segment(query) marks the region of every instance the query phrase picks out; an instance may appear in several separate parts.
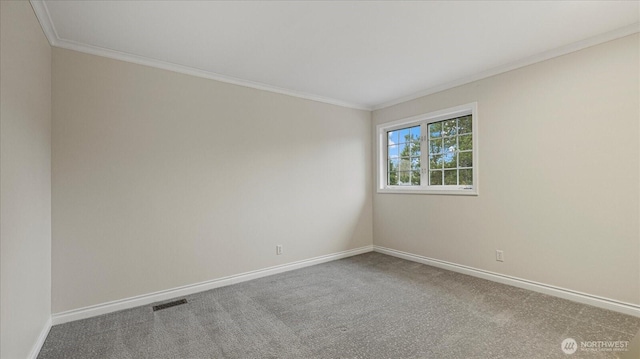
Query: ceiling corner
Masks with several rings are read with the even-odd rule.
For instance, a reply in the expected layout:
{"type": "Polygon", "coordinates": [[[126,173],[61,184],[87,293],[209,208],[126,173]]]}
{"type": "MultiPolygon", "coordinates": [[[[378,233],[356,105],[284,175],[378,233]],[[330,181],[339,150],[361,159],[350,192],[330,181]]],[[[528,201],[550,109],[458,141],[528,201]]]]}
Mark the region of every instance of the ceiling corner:
{"type": "Polygon", "coordinates": [[[412,100],[456,87],[513,70],[557,57],[561,56],[610,41],[634,34],[640,33],[640,21],[618,29],[569,44],[538,54],[486,70],[486,71],[445,83],[414,93],[372,106],[371,112],[379,110],[412,100]]]}
{"type": "Polygon", "coordinates": [[[43,0],[30,0],[31,5],[39,22],[46,37],[51,46],[56,46],[59,39],[48,10],[46,4],[43,0]]]}

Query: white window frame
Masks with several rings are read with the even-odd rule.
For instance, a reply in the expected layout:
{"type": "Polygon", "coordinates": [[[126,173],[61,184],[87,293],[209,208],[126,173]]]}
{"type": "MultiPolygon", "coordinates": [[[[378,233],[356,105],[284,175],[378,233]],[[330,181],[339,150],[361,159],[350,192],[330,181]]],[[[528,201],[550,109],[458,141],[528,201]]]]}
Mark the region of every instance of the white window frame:
{"type": "Polygon", "coordinates": [[[478,119],[477,102],[458,106],[382,124],[376,126],[377,142],[377,193],[414,194],[466,195],[477,196],[479,192],[478,180],[479,176],[478,135],[478,119]],[[388,163],[387,152],[387,132],[398,129],[421,125],[421,183],[425,183],[425,175],[428,179],[428,163],[429,157],[427,128],[429,123],[438,122],[463,116],[472,114],[472,144],[473,186],[455,185],[444,185],[436,186],[422,185],[418,186],[404,185],[387,186],[387,167],[388,163]]]}

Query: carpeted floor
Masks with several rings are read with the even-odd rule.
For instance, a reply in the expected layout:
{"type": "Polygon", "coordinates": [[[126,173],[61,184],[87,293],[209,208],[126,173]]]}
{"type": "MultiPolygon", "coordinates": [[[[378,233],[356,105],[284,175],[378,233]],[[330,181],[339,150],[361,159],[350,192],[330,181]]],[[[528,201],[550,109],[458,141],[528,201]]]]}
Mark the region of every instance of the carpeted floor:
{"type": "Polygon", "coordinates": [[[597,340],[631,340],[640,329],[640,319],[400,259],[377,253],[369,253],[213,290],[186,297],[189,303],[155,312],[149,305],[53,327],[38,358],[181,358],[540,358],[590,357],[615,358],[617,353],[579,351],[571,355],[563,354],[560,345],[564,338],[573,337],[577,342],[597,340]]]}

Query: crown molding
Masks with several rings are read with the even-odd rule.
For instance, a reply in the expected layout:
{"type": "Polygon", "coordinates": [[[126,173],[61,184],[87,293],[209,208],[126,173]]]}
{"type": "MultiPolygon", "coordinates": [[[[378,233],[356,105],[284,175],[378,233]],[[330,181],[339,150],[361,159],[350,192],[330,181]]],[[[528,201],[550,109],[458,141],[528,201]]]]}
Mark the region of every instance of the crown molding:
{"type": "Polygon", "coordinates": [[[46,37],[51,46],[56,46],[59,39],[56,31],[52,21],[47,7],[43,0],[30,0],[30,3],[34,11],[37,18],[46,37]]]}
{"type": "Polygon", "coordinates": [[[336,99],[306,93],[224,75],[204,70],[109,49],[80,43],[60,38],[57,33],[44,0],[29,0],[49,42],[53,46],[90,54],[138,64],[232,84],[281,94],[353,109],[371,111],[379,110],[476,81],[567,54],[640,32],[640,23],[636,23],[580,41],[512,62],[469,76],[425,89],[421,91],[373,106],[352,103],[336,99]]]}
{"type": "Polygon", "coordinates": [[[109,58],[166,70],[241,86],[295,97],[338,106],[360,110],[371,111],[371,107],[306,93],[252,81],[219,74],[212,72],[200,69],[132,54],[95,46],[80,43],[64,39],[58,39],[55,46],[57,47],[109,58]]]}
{"type": "Polygon", "coordinates": [[[360,110],[371,111],[371,107],[360,104],[352,103],[340,100],[283,88],[262,83],[237,78],[216,73],[200,69],[123,52],[110,49],[81,43],[65,39],[60,38],[54,26],[44,0],[29,0],[46,36],[52,46],[114,59],[137,64],[166,70],[236,85],[290,96],[338,106],[360,110]]]}
{"type": "Polygon", "coordinates": [[[373,106],[372,110],[379,110],[439,92],[503,73],[540,62],[581,50],[590,47],[640,32],[640,23],[636,23],[580,41],[576,42],[516,61],[499,66],[480,73],[442,84],[405,96],[373,106]]]}

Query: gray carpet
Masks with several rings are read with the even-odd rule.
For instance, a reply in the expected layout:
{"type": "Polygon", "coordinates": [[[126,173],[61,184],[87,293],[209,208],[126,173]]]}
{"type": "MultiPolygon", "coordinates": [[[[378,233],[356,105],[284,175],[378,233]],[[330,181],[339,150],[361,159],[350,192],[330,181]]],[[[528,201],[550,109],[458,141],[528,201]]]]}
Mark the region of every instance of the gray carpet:
{"type": "Polygon", "coordinates": [[[579,342],[589,340],[631,340],[640,329],[640,318],[628,316],[376,253],[361,255],[188,296],[188,304],[153,312],[151,306],[145,306],[53,327],[38,358],[319,358],[581,358],[585,357],[614,358],[620,353],[604,352],[577,352],[569,356],[561,352],[560,343],[569,336],[579,342]]]}

